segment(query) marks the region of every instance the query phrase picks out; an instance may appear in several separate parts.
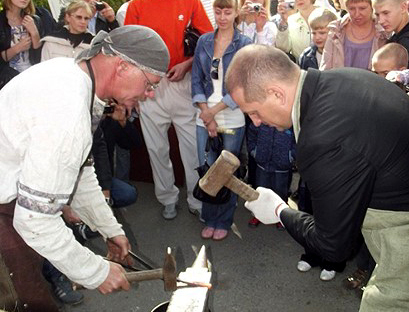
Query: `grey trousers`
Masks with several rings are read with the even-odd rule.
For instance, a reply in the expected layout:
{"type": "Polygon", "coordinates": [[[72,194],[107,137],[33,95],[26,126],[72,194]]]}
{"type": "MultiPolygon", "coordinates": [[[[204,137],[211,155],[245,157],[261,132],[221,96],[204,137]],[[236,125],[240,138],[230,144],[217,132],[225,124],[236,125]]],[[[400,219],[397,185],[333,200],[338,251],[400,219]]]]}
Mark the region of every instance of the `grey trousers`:
{"type": "Polygon", "coordinates": [[[369,208],[366,214],[362,228],[363,235],[368,248],[376,263],[376,265],[363,295],[360,308],[360,312],[392,312],[409,311],[409,212],[402,212],[379,210],[369,208]]]}

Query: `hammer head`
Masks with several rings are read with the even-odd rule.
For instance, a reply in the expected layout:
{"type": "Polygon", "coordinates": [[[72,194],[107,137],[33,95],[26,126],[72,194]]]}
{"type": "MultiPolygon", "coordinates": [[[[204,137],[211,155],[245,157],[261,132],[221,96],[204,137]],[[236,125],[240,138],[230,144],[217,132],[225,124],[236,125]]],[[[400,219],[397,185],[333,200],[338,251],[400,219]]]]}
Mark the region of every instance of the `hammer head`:
{"type": "Polygon", "coordinates": [[[168,247],[163,267],[163,271],[164,289],[166,291],[173,291],[177,289],[177,278],[176,267],[176,263],[175,259],[171,253],[171,248],[168,247]]]}
{"type": "Polygon", "coordinates": [[[212,196],[216,196],[219,191],[232,177],[234,173],[240,165],[239,159],[233,154],[225,150],[223,150],[220,155],[217,159],[212,165],[206,173],[199,181],[199,187],[205,192],[212,196]]]}

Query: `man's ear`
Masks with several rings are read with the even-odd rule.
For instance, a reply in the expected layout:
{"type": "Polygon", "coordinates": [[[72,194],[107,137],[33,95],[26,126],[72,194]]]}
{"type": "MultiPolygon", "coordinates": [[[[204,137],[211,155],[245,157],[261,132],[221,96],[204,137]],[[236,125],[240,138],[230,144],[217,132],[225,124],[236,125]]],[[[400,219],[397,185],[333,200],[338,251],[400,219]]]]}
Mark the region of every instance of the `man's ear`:
{"type": "Polygon", "coordinates": [[[116,72],[118,76],[123,76],[129,69],[129,68],[128,64],[124,61],[120,59],[118,63],[117,64],[116,68],[116,72]]]}
{"type": "Polygon", "coordinates": [[[404,2],[401,2],[400,6],[402,13],[403,14],[407,14],[408,12],[408,5],[406,1],[402,1],[404,2]]]}
{"type": "Polygon", "coordinates": [[[272,97],[274,101],[274,103],[277,103],[281,105],[285,104],[285,100],[286,96],[285,91],[281,88],[277,86],[274,85],[267,88],[267,95],[268,97],[272,97]]]}

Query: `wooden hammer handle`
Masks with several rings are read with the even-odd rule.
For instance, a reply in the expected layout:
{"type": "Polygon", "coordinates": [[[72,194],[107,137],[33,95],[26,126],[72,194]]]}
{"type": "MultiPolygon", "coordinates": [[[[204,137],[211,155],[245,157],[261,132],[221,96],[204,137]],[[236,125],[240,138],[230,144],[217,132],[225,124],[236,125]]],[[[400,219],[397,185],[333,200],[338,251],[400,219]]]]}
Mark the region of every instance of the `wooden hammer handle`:
{"type": "Polygon", "coordinates": [[[238,195],[247,201],[252,201],[257,199],[259,195],[260,194],[249,185],[245,183],[236,177],[232,176],[225,185],[225,186],[238,195]]]}
{"type": "Polygon", "coordinates": [[[160,269],[146,270],[145,271],[129,272],[125,273],[126,279],[127,277],[128,282],[136,282],[150,280],[163,279],[163,270],[161,267],[160,269]]]}

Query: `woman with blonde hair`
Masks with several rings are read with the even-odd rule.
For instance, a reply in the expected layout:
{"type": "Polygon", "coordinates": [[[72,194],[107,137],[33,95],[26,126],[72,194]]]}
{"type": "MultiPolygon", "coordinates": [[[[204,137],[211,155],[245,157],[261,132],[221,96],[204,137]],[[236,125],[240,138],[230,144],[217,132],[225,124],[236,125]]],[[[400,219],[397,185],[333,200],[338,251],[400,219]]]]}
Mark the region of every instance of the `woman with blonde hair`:
{"type": "Polygon", "coordinates": [[[40,40],[43,29],[41,21],[39,17],[35,15],[35,8],[32,0],[4,0],[3,5],[3,9],[0,13],[0,78],[0,89],[14,76],[40,61],[40,49],[41,45],[40,40]]]}
{"type": "Polygon", "coordinates": [[[41,62],[55,57],[75,57],[84,49],[88,48],[93,36],[87,29],[88,23],[92,16],[92,10],[89,4],[82,0],[74,0],[69,4],[65,10],[65,25],[50,35],[43,38],[42,40],[44,43],[41,56],[41,62]]]}
{"type": "Polygon", "coordinates": [[[371,60],[374,52],[386,43],[387,36],[381,26],[377,24],[373,16],[373,10],[371,0],[346,0],[347,14],[340,20],[332,22],[328,25],[329,31],[328,37],[325,45],[320,66],[320,70],[343,67],[353,67],[371,70],[371,60]]]}
{"type": "Polygon", "coordinates": [[[240,9],[239,13],[240,23],[238,26],[238,28],[243,34],[247,36],[251,39],[253,43],[260,44],[264,44],[274,46],[277,29],[276,24],[270,21],[270,0],[240,0],[240,9]]]}

